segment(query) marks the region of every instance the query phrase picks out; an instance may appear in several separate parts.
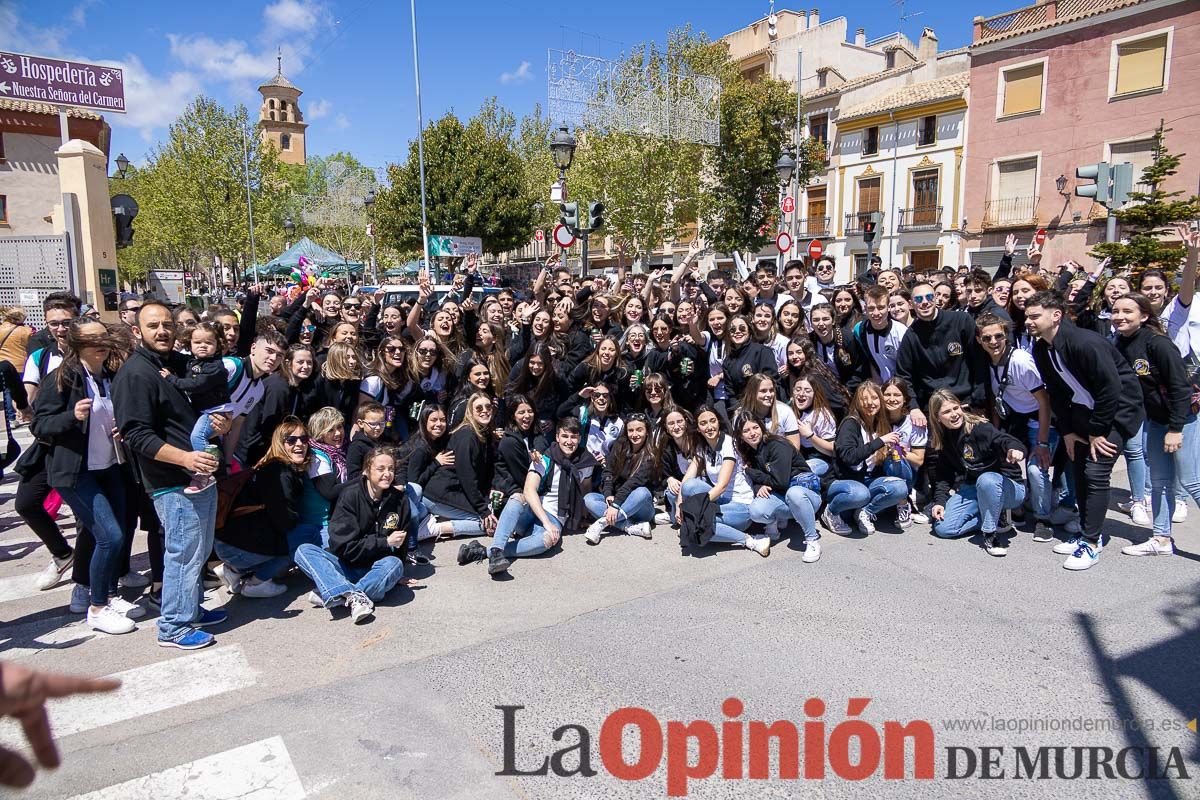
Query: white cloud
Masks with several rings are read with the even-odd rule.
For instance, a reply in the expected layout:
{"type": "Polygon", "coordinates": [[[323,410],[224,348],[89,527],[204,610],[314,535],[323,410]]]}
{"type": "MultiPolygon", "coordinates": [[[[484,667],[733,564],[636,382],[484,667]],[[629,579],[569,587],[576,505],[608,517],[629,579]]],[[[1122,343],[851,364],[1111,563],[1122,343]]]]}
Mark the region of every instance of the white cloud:
{"type": "Polygon", "coordinates": [[[64,44],[63,40],[69,33],[67,28],[60,26],[42,28],[25,23],[20,17],[14,5],[0,1],[0,47],[6,50],[50,56],[63,56],[64,44]]]}
{"type": "Polygon", "coordinates": [[[262,80],[270,76],[275,70],[275,59],[265,53],[253,54],[248,51],[246,43],[239,40],[218,41],[203,35],[182,36],[168,33],[171,53],[185,66],[199,71],[212,77],[232,82],[244,80],[262,80]]]}
{"type": "Polygon", "coordinates": [[[503,84],[523,83],[533,78],[531,62],[523,60],[515,71],[511,72],[505,72],[500,75],[499,81],[503,84]]]}
{"type": "Polygon", "coordinates": [[[264,8],[263,14],[265,23],[264,39],[271,40],[281,35],[314,32],[314,29],[327,25],[331,20],[328,10],[321,3],[298,0],[279,0],[264,8]]]}
{"type": "Polygon", "coordinates": [[[310,121],[322,118],[328,116],[332,107],[332,103],[328,99],[321,98],[309,104],[307,109],[303,115],[310,121]]]}
{"type": "Polygon", "coordinates": [[[338,114],[334,121],[334,126],[340,130],[344,130],[350,127],[351,123],[345,114],[338,114]]]}
{"type": "Polygon", "coordinates": [[[82,27],[86,22],[86,16],[89,8],[97,3],[99,0],[81,0],[69,13],[68,18],[71,22],[73,26],[82,27]]]}
{"type": "Polygon", "coordinates": [[[203,88],[200,81],[194,74],[184,71],[173,72],[164,77],[157,77],[150,74],[136,55],[128,54],[121,61],[99,62],[120,66],[124,72],[125,95],[127,114],[106,114],[106,119],[115,127],[127,127],[137,129],[146,141],[153,141],[155,129],[168,126],[203,88]]]}

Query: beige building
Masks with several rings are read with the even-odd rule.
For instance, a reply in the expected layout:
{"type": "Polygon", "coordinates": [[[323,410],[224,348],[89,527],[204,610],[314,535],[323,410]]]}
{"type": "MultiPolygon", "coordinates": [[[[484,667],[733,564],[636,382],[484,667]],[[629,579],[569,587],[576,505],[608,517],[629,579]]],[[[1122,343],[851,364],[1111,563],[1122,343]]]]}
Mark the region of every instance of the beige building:
{"type": "Polygon", "coordinates": [[[299,105],[299,98],[303,91],[281,74],[281,61],[276,76],[259,87],[263,100],[260,110],[259,126],[264,141],[272,142],[277,148],[281,162],[291,164],[305,164],[306,158],[305,131],[308,125],[303,120],[303,115],[299,105]]]}

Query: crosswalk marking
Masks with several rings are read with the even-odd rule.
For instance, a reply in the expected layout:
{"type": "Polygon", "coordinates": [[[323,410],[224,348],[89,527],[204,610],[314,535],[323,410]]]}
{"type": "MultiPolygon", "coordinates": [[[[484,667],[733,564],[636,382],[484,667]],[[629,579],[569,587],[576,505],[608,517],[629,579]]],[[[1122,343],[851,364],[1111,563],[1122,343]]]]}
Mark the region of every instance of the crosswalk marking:
{"type": "Polygon", "coordinates": [[[300,800],[306,795],[282,738],[273,737],[165,770],[71,798],[68,800],[142,800],[146,798],[168,798],[185,797],[197,800],[300,800]]]}
{"type": "MultiPolygon", "coordinates": [[[[252,669],[239,644],[232,644],[116,673],[111,676],[123,680],[122,688],[110,694],[79,695],[50,703],[49,714],[53,729],[59,738],[177,707],[235,690],[253,686],[257,681],[257,672],[252,669]]],[[[23,739],[14,721],[5,720],[0,731],[0,744],[19,744],[23,739]]]]}
{"type": "Polygon", "coordinates": [[[31,639],[22,639],[18,633],[9,638],[0,637],[0,649],[5,659],[18,660],[29,658],[47,650],[56,650],[77,646],[93,639],[106,636],[89,629],[82,615],[63,615],[61,626],[41,633],[31,639]]]}
{"type": "Polygon", "coordinates": [[[73,584],[67,579],[51,590],[41,590],[37,589],[34,582],[41,572],[14,576],[0,579],[0,602],[7,602],[45,594],[64,591],[71,588],[73,584]]]}

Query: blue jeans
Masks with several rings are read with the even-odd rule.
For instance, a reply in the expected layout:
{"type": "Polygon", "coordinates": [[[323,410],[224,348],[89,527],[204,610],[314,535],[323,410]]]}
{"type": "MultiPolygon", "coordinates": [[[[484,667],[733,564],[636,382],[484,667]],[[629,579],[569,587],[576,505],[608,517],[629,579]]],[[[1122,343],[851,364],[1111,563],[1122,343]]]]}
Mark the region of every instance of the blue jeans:
{"type": "Polygon", "coordinates": [[[481,524],[479,515],[472,511],[467,511],[423,497],[421,501],[426,513],[441,517],[451,522],[454,537],[479,535],[484,532],[481,524]]]}
{"type": "MultiPolygon", "coordinates": [[[[710,541],[727,543],[744,544],[746,536],[745,531],[751,522],[748,504],[732,503],[732,490],[730,489],[718,499],[718,513],[714,528],[714,534],[710,541]]],[[[683,483],[681,487],[681,498],[685,498],[698,494],[707,493],[714,488],[705,479],[694,478],[683,483]]]]}
{"type": "Polygon", "coordinates": [[[89,576],[92,605],[106,606],[111,590],[116,587],[126,534],[124,523],[127,498],[126,487],[119,466],[115,465],[106,469],[93,472],[87,471],[79,473],[74,488],[57,488],[63,500],[71,509],[80,525],[91,531],[95,540],[95,548],[89,567],[89,576]]]}
{"type": "MultiPolygon", "coordinates": [[[[527,557],[541,554],[548,550],[545,540],[546,530],[523,497],[514,496],[509,498],[501,512],[490,548],[501,549],[507,558],[527,557]]],[[[559,529],[561,535],[561,521],[552,515],[547,515],[559,529]]]]}
{"type": "Polygon", "coordinates": [[[380,600],[403,578],[404,566],[400,559],[391,555],[382,557],[368,568],[355,567],[347,564],[335,555],[311,543],[304,543],[296,550],[295,559],[298,566],[316,585],[318,593],[327,605],[332,600],[354,591],[360,591],[375,603],[380,600]]]}
{"type": "Polygon", "coordinates": [[[191,435],[191,446],[194,451],[202,451],[210,444],[210,440],[213,435],[213,428],[210,415],[206,413],[200,413],[193,427],[191,435]]]}
{"type": "Polygon", "coordinates": [[[1190,496],[1200,505],[1200,423],[1195,416],[1190,416],[1183,429],[1183,445],[1173,454],[1164,453],[1163,446],[1168,427],[1147,419],[1144,426],[1146,440],[1144,450],[1150,475],[1154,535],[1168,537],[1172,536],[1172,518],[1177,500],[1174,486],[1177,481],[1185,497],[1190,496]]]}
{"type": "MultiPolygon", "coordinates": [[[[1031,421],[1027,430],[1027,438],[1030,456],[1027,460],[1027,475],[1030,505],[1037,518],[1044,520],[1048,519],[1055,504],[1055,495],[1050,470],[1043,470],[1032,456],[1036,451],[1040,431],[1035,421],[1031,421]]],[[[1057,429],[1051,427],[1047,439],[1051,456],[1057,449],[1060,438],[1057,429]]]]}
{"type": "Polygon", "coordinates": [[[890,458],[883,463],[883,471],[885,476],[899,478],[905,481],[908,490],[911,492],[915,481],[915,471],[910,462],[903,458],[897,461],[890,459],[890,458]]]}
{"type": "Polygon", "coordinates": [[[818,477],[822,477],[827,474],[830,468],[829,461],[819,457],[807,458],[806,461],[809,467],[810,471],[817,475],[818,477]]]}
{"type": "Polygon", "coordinates": [[[192,624],[201,614],[201,572],[213,547],[217,492],[214,483],[196,494],[185,494],[181,487],[156,495],[152,500],[163,527],[165,539],[161,613],[157,625],[159,639],[174,641],[194,631],[192,624]]]}
{"type": "Polygon", "coordinates": [[[964,484],[945,506],[943,520],[934,523],[933,530],[936,535],[943,538],[957,538],[978,529],[985,534],[995,532],[1001,511],[1019,507],[1025,500],[1025,487],[1023,483],[1019,483],[994,472],[988,472],[980,475],[975,484],[964,484]]]}
{"type": "Polygon", "coordinates": [[[287,534],[288,555],[272,556],[250,552],[218,540],[215,544],[215,550],[218,557],[239,572],[253,572],[254,577],[261,581],[271,580],[280,576],[292,565],[296,551],[301,544],[308,543],[323,546],[321,530],[318,526],[310,524],[301,524],[287,534]]]}
{"type": "MultiPolygon", "coordinates": [[[[621,531],[625,531],[629,525],[644,522],[652,522],[655,513],[652,493],[647,488],[639,487],[630,492],[625,501],[618,506],[617,520],[613,527],[621,531]]],[[[584,504],[590,514],[597,519],[603,518],[608,508],[605,498],[601,493],[592,492],[584,496],[584,504]]]]}
{"type": "Polygon", "coordinates": [[[836,480],[830,486],[827,493],[828,507],[829,512],[843,517],[848,512],[864,509],[874,515],[897,505],[908,497],[908,486],[902,478],[885,476],[872,479],[868,485],[852,480],[836,480]]]}
{"type": "Polygon", "coordinates": [[[1144,453],[1143,434],[1145,423],[1141,428],[1125,441],[1123,451],[1127,464],[1128,477],[1131,499],[1135,501],[1144,500],[1147,483],[1148,471],[1144,453]]]}
{"type": "Polygon", "coordinates": [[[801,527],[806,540],[812,541],[820,538],[816,525],[816,512],[821,504],[820,495],[800,485],[796,477],[784,496],[774,492],[766,498],[756,497],[749,505],[749,515],[752,521],[762,524],[774,522],[778,525],[784,525],[792,519],[801,527]]]}

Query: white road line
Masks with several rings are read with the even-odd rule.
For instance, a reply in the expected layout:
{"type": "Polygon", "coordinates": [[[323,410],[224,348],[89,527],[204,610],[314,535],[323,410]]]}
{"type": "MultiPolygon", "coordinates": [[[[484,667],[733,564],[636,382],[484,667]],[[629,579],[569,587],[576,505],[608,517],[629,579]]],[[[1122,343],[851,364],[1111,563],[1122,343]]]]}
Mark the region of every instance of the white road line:
{"type": "MultiPolygon", "coordinates": [[[[173,708],[253,685],[257,682],[257,672],[251,668],[240,646],[234,644],[136,668],[111,675],[124,681],[122,687],[111,694],[79,695],[50,703],[49,714],[53,729],[58,736],[63,737],[173,708]]],[[[0,744],[19,744],[23,739],[14,721],[4,720],[0,729],[0,744]]]]}
{"type": "Polygon", "coordinates": [[[82,615],[63,615],[62,626],[39,634],[33,639],[23,639],[16,635],[9,638],[0,638],[0,651],[5,659],[18,660],[35,656],[42,652],[69,649],[91,640],[107,636],[88,627],[82,615]]]}
{"type": "Polygon", "coordinates": [[[274,737],[85,794],[76,796],[68,800],[143,800],[147,798],[174,798],[185,797],[196,800],[302,800],[306,795],[282,738],[274,737]]]}
{"type": "Polygon", "coordinates": [[[34,583],[40,572],[0,579],[0,602],[9,602],[15,600],[69,590],[73,585],[67,576],[63,583],[50,590],[38,590],[34,583]]]}

